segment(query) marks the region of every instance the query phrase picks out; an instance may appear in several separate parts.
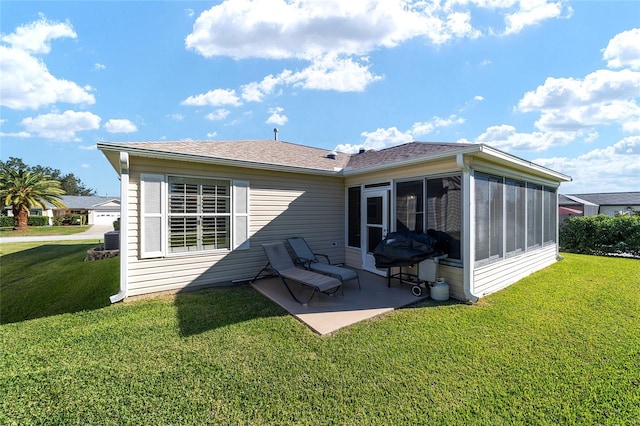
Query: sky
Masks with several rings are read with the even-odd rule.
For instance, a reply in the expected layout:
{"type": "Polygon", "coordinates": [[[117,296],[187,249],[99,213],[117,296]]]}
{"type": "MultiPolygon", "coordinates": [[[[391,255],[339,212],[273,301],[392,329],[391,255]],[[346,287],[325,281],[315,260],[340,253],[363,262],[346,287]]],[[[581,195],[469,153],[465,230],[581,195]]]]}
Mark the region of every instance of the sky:
{"type": "Polygon", "coordinates": [[[496,0],[443,0],[437,1],[351,0],[103,1],[0,1],[0,159],[21,158],[28,166],[40,165],[73,174],[100,196],[120,196],[119,176],[96,147],[97,142],[273,139],[277,127],[279,140],[326,149],[354,153],[361,149],[381,149],[412,141],[482,143],[573,177],[561,186],[560,193],[640,191],[640,1],[496,0]]]}

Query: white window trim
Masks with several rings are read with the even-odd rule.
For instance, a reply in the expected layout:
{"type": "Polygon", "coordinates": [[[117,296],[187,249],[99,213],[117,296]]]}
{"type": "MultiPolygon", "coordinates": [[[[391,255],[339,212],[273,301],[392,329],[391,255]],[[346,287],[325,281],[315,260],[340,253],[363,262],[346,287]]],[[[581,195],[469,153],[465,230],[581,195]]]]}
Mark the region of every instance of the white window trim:
{"type": "Polygon", "coordinates": [[[224,180],[230,182],[231,200],[231,211],[229,215],[231,219],[229,234],[231,248],[190,251],[172,253],[168,253],[168,189],[167,185],[168,175],[163,174],[144,173],[140,174],[140,189],[139,193],[140,207],[139,241],[140,247],[140,258],[144,259],[153,258],[186,256],[207,253],[240,250],[248,250],[250,246],[250,181],[236,180],[225,178],[181,175],[172,173],[171,176],[190,178],[218,180],[224,180]],[[146,188],[154,184],[158,184],[160,193],[160,212],[148,212],[145,199],[146,188]],[[159,228],[148,232],[156,232],[160,234],[160,247],[156,250],[150,250],[147,246],[148,242],[147,235],[147,220],[160,218],[159,228]],[[238,223],[243,223],[246,232],[242,235],[238,223]],[[241,199],[247,203],[243,206],[236,205],[241,199]],[[241,197],[239,191],[246,191],[245,198],[241,197]]]}

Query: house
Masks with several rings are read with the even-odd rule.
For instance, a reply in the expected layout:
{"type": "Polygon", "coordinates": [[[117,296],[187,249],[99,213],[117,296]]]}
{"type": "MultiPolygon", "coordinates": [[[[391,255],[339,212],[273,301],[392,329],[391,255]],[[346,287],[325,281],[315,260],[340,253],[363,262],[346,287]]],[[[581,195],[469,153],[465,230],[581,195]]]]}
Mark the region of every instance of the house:
{"type": "Polygon", "coordinates": [[[640,211],[640,192],[613,192],[611,193],[594,193],[563,195],[559,195],[559,205],[561,216],[564,209],[569,209],[576,210],[580,213],[573,215],[590,216],[601,214],[609,216],[635,214],[640,211]]]}
{"type": "Polygon", "coordinates": [[[65,204],[66,208],[58,208],[47,203],[47,209],[44,213],[52,218],[57,217],[66,217],[72,215],[81,215],[86,217],[86,224],[93,225],[112,225],[114,221],[120,217],[120,201],[119,197],[96,196],[61,196],[61,201],[65,204]]]}
{"type": "Polygon", "coordinates": [[[388,270],[377,270],[372,252],[384,235],[395,230],[440,231],[448,237],[448,257],[439,262],[438,274],[449,283],[452,298],[475,301],[557,261],[558,222],[557,193],[560,183],[571,180],[568,176],[481,144],[414,142],[378,151],[368,151],[351,155],[275,140],[242,140],[232,141],[138,142],[101,142],[97,145],[121,177],[121,291],[112,297],[112,303],[134,295],[226,284],[250,279],[267,263],[261,244],[302,235],[314,249],[350,266],[385,276],[388,270]]]}
{"type": "MultiPolygon", "coordinates": [[[[85,224],[92,225],[112,225],[114,221],[120,217],[120,201],[119,197],[94,196],[73,196],[65,195],[60,197],[61,201],[65,204],[66,208],[60,208],[55,206],[50,203],[45,203],[45,210],[39,207],[35,207],[30,210],[29,215],[49,217],[49,225],[53,224],[55,218],[63,219],[72,215],[83,215],[86,219],[85,224]]],[[[12,216],[11,206],[5,208],[6,214],[12,216]]]]}
{"type": "Polygon", "coordinates": [[[598,205],[574,196],[559,194],[558,197],[558,207],[560,222],[561,225],[567,219],[576,216],[593,216],[598,214],[599,207],[598,205]]]}

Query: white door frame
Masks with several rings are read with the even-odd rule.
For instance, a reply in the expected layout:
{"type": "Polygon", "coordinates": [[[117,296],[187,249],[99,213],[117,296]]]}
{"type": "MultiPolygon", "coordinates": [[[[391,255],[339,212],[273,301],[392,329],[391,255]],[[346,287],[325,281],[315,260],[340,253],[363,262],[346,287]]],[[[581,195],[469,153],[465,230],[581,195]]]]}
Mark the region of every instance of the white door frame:
{"type": "MultiPolygon", "coordinates": [[[[362,269],[383,276],[387,276],[388,269],[379,269],[375,267],[375,258],[370,250],[369,237],[370,234],[380,236],[383,240],[389,231],[389,226],[390,220],[389,216],[390,208],[390,189],[386,187],[384,188],[376,188],[366,189],[363,191],[362,216],[361,243],[362,261],[362,269]],[[373,210],[369,211],[370,206],[378,211],[373,210]],[[374,219],[369,224],[369,218],[374,219]],[[376,213],[371,215],[368,213],[376,213]]],[[[379,241],[374,241],[371,250],[372,250],[379,241]]]]}

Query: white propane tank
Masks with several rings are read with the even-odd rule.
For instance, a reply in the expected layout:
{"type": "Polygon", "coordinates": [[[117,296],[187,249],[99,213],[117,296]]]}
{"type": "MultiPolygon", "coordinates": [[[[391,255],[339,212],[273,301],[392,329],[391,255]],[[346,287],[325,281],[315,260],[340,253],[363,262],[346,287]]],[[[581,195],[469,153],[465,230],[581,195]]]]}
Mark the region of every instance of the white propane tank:
{"type": "Polygon", "coordinates": [[[438,301],[447,301],[449,298],[449,285],[444,280],[444,278],[437,278],[436,282],[430,286],[430,295],[431,299],[438,301]]]}

